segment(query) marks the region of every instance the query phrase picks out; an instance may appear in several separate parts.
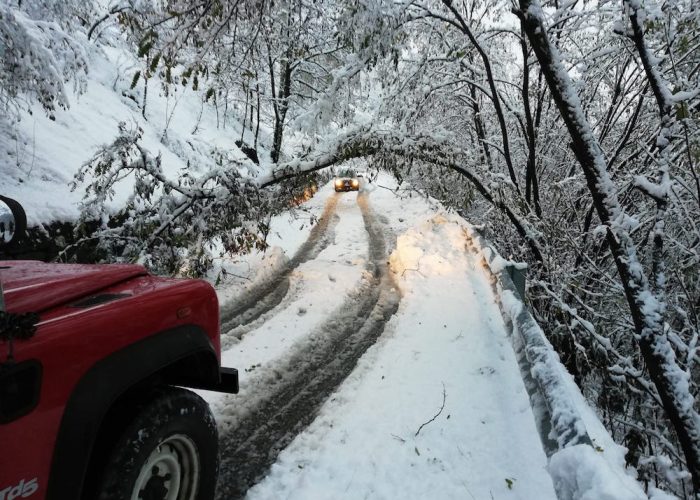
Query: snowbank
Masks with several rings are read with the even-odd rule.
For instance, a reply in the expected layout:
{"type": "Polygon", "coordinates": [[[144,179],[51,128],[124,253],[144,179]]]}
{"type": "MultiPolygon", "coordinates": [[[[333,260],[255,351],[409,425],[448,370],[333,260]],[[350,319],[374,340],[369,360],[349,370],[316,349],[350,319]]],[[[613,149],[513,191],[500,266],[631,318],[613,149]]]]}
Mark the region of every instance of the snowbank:
{"type": "Polygon", "coordinates": [[[637,483],[617,470],[598,452],[589,445],[581,444],[562,449],[550,457],[548,469],[551,475],[559,500],[635,500],[647,498],[637,483]]]}

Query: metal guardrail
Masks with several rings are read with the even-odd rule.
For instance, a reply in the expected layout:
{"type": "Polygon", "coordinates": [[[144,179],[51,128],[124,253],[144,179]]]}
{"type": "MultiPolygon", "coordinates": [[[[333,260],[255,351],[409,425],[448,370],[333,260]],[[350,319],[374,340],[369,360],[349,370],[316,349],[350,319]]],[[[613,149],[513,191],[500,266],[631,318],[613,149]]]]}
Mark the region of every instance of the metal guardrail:
{"type": "Polygon", "coordinates": [[[481,255],[487,268],[494,278],[492,283],[495,288],[497,301],[508,330],[530,400],[539,434],[547,457],[567,447],[582,444],[593,445],[582,419],[569,395],[570,388],[565,383],[561,375],[562,366],[558,356],[533,317],[524,301],[526,270],[522,267],[503,259],[493,247],[474,229],[468,229],[468,235],[471,240],[471,250],[481,255]]]}
{"type": "Polygon", "coordinates": [[[551,475],[555,492],[559,500],[579,500],[591,498],[618,498],[622,500],[649,500],[647,495],[640,484],[625,471],[625,465],[614,458],[606,459],[602,455],[603,450],[593,444],[574,399],[584,400],[583,396],[575,385],[565,379],[566,370],[560,361],[559,357],[530,312],[525,302],[525,282],[526,266],[504,260],[492,246],[472,227],[467,227],[468,247],[483,259],[482,263],[491,276],[496,298],[509,334],[529,397],[536,425],[548,462],[548,470],[551,475]]]}

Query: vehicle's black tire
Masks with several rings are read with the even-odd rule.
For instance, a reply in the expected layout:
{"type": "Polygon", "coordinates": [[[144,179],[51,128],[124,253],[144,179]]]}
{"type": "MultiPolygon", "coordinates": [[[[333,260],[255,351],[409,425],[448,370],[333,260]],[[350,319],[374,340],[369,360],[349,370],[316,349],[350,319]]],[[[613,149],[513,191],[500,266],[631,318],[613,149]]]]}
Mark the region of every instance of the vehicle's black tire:
{"type": "Polygon", "coordinates": [[[172,387],[160,387],[147,394],[140,402],[135,418],[129,423],[109,455],[98,488],[97,499],[102,500],[166,500],[172,498],[179,500],[209,500],[214,498],[218,468],[218,435],[215,421],[207,403],[191,391],[172,387]],[[178,496],[172,496],[170,490],[179,492],[178,496]]]}

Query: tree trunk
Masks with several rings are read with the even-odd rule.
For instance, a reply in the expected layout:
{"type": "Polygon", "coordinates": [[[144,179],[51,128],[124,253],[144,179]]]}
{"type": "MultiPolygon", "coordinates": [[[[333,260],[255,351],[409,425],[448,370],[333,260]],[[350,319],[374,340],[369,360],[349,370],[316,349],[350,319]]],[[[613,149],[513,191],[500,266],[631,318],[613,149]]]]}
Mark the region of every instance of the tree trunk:
{"type": "Polygon", "coordinates": [[[254,107],[252,101],[252,97],[253,91],[251,87],[249,91],[250,93],[250,98],[251,104],[249,110],[250,108],[250,116],[248,121],[249,125],[249,128],[252,134],[253,131],[254,113],[254,107]]]}
{"type": "Polygon", "coordinates": [[[243,143],[244,141],[244,134],[246,126],[247,119],[248,113],[248,101],[249,95],[247,85],[248,84],[244,83],[245,104],[244,105],[244,119],[241,128],[241,133],[240,142],[243,143]]]}
{"type": "Polygon", "coordinates": [[[492,167],[492,163],[490,151],[485,136],[485,128],[481,117],[481,113],[476,94],[476,89],[474,85],[470,85],[471,102],[474,118],[474,123],[478,139],[482,146],[483,154],[483,162],[490,170],[492,167]]]}
{"type": "MultiPolygon", "coordinates": [[[[147,119],[146,114],[146,110],[148,90],[148,70],[143,71],[144,85],[144,92],[142,102],[142,116],[146,121],[147,119]]],[[[147,64],[148,66],[151,62],[147,60],[147,64]]]]}
{"type": "Polygon", "coordinates": [[[289,99],[291,92],[291,75],[292,71],[289,59],[286,59],[282,65],[280,83],[280,88],[277,100],[277,107],[278,111],[275,116],[275,121],[273,143],[271,154],[272,161],[276,163],[278,162],[282,144],[284,124],[289,103],[289,99]]]}
{"type": "Polygon", "coordinates": [[[257,147],[259,135],[260,125],[260,88],[258,80],[257,81],[258,76],[256,70],[256,89],[257,97],[256,116],[257,120],[256,121],[256,126],[254,138],[254,143],[253,147],[257,152],[257,147]]]}
{"type": "Polygon", "coordinates": [[[539,198],[539,189],[536,168],[536,136],[531,109],[530,110],[529,89],[528,50],[525,38],[525,34],[521,27],[521,47],[523,58],[523,72],[522,95],[526,126],[526,139],[528,150],[528,155],[526,171],[526,201],[533,204],[537,216],[541,218],[542,214],[539,198]]]}

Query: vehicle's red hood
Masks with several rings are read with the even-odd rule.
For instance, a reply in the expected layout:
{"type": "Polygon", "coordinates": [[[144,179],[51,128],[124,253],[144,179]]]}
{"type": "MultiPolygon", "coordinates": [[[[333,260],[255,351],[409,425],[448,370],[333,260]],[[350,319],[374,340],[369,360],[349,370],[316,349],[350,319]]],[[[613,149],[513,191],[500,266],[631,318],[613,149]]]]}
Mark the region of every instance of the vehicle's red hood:
{"type": "Polygon", "coordinates": [[[102,289],[133,277],[148,274],[142,266],[134,265],[87,265],[65,264],[49,264],[37,261],[0,261],[0,280],[3,290],[6,311],[14,313],[40,312],[57,305],[73,301],[92,294],[102,289]]]}

